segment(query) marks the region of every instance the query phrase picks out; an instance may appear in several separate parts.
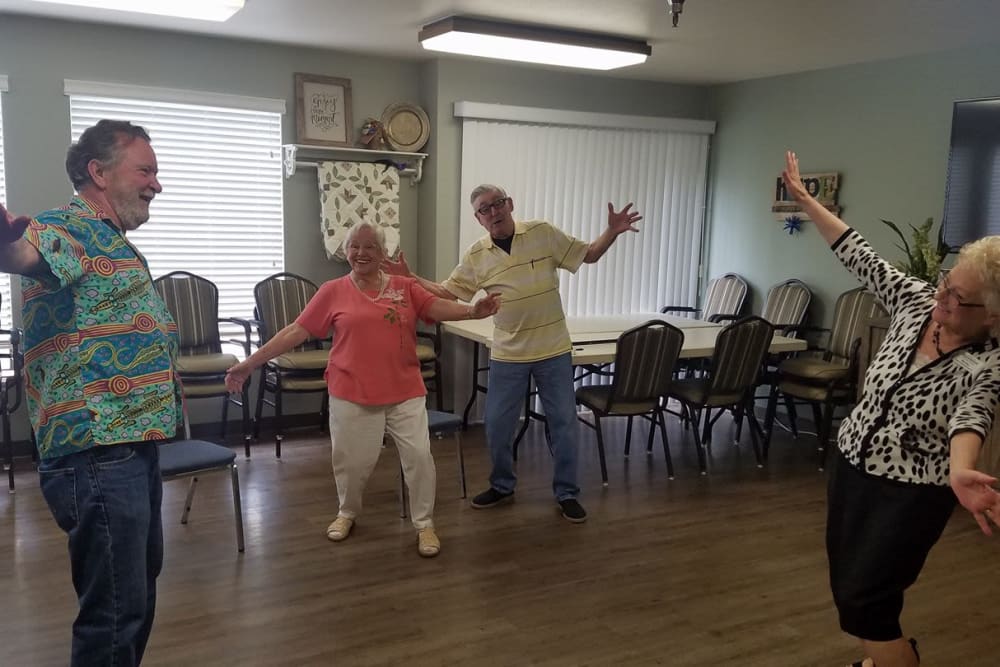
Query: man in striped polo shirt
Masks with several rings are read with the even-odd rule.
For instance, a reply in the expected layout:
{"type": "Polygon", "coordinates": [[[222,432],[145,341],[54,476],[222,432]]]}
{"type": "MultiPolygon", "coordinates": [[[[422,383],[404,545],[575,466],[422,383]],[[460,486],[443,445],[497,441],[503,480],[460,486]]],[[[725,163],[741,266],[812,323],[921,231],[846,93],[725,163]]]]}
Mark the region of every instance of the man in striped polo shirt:
{"type": "MultiPolygon", "coordinates": [[[[472,245],[447,280],[440,284],[418,277],[426,288],[441,298],[470,300],[478,290],[500,293],[502,306],[494,318],[495,327],[489,372],[485,419],[486,434],[492,461],[489,489],[473,498],[472,508],[488,508],[513,499],[516,480],[513,468],[513,438],[529,382],[534,379],[547,418],[554,461],[553,490],[564,518],[574,523],[583,523],[588,515],[578,500],[576,420],[571,344],[559,293],[557,268],[575,272],[582,263],[593,263],[600,259],[619,235],[627,231],[638,231],[634,224],[643,218],[628,204],[619,212],[608,202],[608,224],[602,234],[590,244],[570,236],[544,221],[514,222],[512,200],[501,187],[487,184],[475,188],[469,197],[477,220],[489,234],[472,245]]],[[[392,270],[409,274],[405,261],[400,261],[392,270]]]]}

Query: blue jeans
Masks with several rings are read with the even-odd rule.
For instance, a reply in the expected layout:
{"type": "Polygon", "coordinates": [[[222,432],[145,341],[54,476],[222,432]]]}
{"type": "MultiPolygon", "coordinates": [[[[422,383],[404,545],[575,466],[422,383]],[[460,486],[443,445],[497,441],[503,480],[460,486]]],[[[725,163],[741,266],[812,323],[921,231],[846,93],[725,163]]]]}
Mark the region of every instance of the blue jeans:
{"type": "Polygon", "coordinates": [[[59,527],[67,533],[73,582],[79,601],[79,611],[73,626],[71,665],[131,667],[140,663],[152,626],[156,598],[155,580],[162,567],[163,547],[161,516],[162,489],[157,444],[152,442],[93,447],[80,452],[39,462],[41,491],[59,527]]]}
{"type": "Polygon", "coordinates": [[[512,493],[517,482],[513,467],[513,439],[530,380],[534,379],[548,424],[554,461],[553,490],[557,501],[578,497],[579,491],[576,480],[577,472],[577,419],[571,353],[540,361],[519,363],[490,360],[485,418],[485,429],[492,460],[491,487],[502,493],[512,493]]]}

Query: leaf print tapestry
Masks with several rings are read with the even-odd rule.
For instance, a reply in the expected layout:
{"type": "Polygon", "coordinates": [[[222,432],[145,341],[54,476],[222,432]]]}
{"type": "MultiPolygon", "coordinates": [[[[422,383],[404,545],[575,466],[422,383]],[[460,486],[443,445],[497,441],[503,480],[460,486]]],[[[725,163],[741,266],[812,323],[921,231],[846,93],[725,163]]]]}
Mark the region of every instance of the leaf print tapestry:
{"type": "Polygon", "coordinates": [[[385,231],[387,253],[391,256],[397,252],[399,244],[399,175],[394,167],[378,164],[339,161],[335,162],[323,162],[318,165],[318,184],[320,195],[321,217],[321,229],[327,256],[342,261],[347,261],[343,246],[348,230],[363,220],[379,226],[385,231]]]}

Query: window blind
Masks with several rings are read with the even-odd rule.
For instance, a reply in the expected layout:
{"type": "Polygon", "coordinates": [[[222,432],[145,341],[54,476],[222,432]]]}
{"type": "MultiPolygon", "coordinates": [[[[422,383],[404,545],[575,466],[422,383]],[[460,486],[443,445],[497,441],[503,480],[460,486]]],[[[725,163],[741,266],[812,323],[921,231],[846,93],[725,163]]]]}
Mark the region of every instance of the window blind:
{"type": "MultiPolygon", "coordinates": [[[[569,124],[560,124],[558,111],[550,111],[551,122],[537,122],[537,111],[530,121],[490,117],[474,104],[475,115],[463,118],[461,208],[459,259],[469,245],[485,233],[474,217],[467,196],[479,183],[491,183],[505,188],[514,201],[515,220],[545,219],[571,235],[588,242],[600,235],[607,225],[607,201],[619,209],[631,201],[642,215],[638,234],[624,233],[598,263],[582,267],[576,275],[560,271],[560,291],[567,315],[576,316],[652,312],[667,304],[696,305],[705,208],[709,139],[713,122],[638,118],[627,127],[627,117],[609,117],[611,126],[599,127],[600,114],[565,114],[569,124]]],[[[458,103],[455,114],[462,114],[470,103],[458,103]]],[[[499,115],[507,115],[507,109],[499,107],[499,115]]]]}
{"type": "Polygon", "coordinates": [[[957,100],[953,107],[950,148],[942,224],[946,243],[955,248],[985,236],[1000,234],[1000,98],[957,100]]]}
{"type": "MultiPolygon", "coordinates": [[[[9,330],[12,326],[11,282],[10,275],[6,273],[0,273],[0,328],[9,330]]],[[[2,94],[0,94],[0,202],[7,206],[7,195],[5,187],[5,162],[2,105],[2,94]]],[[[8,81],[6,76],[0,75],[0,93],[6,92],[8,88],[8,81]]]]}
{"type": "MultiPolygon", "coordinates": [[[[164,191],[153,200],[150,220],[128,237],[147,258],[153,278],[178,270],[191,272],[214,282],[219,289],[221,317],[251,317],[253,312],[253,285],[269,275],[283,270],[283,208],[280,112],[236,106],[249,98],[234,98],[234,106],[208,106],[157,99],[100,96],[72,92],[67,81],[70,104],[72,137],[75,142],[84,130],[104,118],[128,120],[147,129],[158,159],[159,179],[164,191]]],[[[217,105],[221,96],[214,95],[212,101],[217,105]]]]}

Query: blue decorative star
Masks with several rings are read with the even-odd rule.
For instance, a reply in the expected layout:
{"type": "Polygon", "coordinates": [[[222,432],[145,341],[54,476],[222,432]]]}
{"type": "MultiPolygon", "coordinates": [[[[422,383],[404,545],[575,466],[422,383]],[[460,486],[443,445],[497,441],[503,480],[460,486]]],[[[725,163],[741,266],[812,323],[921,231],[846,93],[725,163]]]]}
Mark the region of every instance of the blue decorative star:
{"type": "Polygon", "coordinates": [[[803,220],[798,216],[792,215],[785,218],[785,223],[783,229],[788,231],[789,236],[793,234],[801,231],[803,220]]]}

